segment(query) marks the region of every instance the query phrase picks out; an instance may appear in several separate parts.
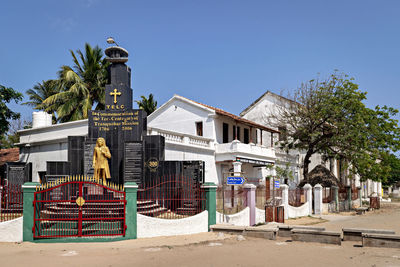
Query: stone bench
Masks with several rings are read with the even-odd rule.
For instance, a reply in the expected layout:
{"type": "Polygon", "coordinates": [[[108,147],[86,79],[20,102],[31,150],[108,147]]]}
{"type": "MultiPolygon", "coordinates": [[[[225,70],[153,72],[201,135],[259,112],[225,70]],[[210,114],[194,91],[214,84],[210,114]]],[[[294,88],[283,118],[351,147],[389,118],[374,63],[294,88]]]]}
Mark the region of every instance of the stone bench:
{"type": "Polygon", "coordinates": [[[398,235],[387,235],[381,234],[363,233],[362,236],[362,243],[363,247],[374,247],[393,248],[400,248],[400,236],[398,235]]]}
{"type": "Polygon", "coordinates": [[[245,236],[251,237],[262,238],[272,240],[276,240],[277,232],[278,234],[278,229],[276,228],[268,228],[250,227],[240,226],[220,225],[214,225],[210,227],[212,232],[220,232],[232,234],[241,234],[245,236]]]}
{"type": "Polygon", "coordinates": [[[291,232],[291,237],[293,241],[312,242],[323,243],[330,244],[341,245],[341,233],[339,232],[322,231],[308,230],[293,229],[291,232]]]}
{"type": "Polygon", "coordinates": [[[344,228],[342,229],[343,233],[343,241],[362,241],[362,235],[363,233],[374,234],[383,234],[388,235],[395,234],[395,231],[390,230],[372,229],[368,229],[348,228],[344,228]]]}
{"type": "Polygon", "coordinates": [[[360,208],[355,208],[356,214],[359,215],[366,214],[364,213],[370,209],[366,207],[358,207],[360,208]]]}
{"type": "Polygon", "coordinates": [[[294,229],[306,230],[321,231],[325,231],[325,228],[323,227],[301,226],[283,225],[279,225],[281,226],[278,226],[279,231],[278,234],[279,237],[291,237],[291,231],[294,229]]]}
{"type": "Polygon", "coordinates": [[[244,226],[223,225],[211,225],[210,228],[212,232],[219,232],[235,234],[242,234],[244,231],[246,227],[244,226]]]}
{"type": "Polygon", "coordinates": [[[278,229],[274,228],[275,229],[262,229],[255,227],[246,227],[244,233],[242,233],[246,236],[251,237],[262,238],[270,240],[276,240],[277,232],[278,234],[278,229]]]}

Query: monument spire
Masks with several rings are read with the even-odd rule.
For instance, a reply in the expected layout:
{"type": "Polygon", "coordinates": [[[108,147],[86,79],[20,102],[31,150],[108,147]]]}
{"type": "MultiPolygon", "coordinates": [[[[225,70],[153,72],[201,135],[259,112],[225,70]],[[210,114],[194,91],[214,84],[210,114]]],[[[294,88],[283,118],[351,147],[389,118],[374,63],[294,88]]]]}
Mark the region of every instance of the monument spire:
{"type": "MultiPolygon", "coordinates": [[[[143,159],[143,137],[146,136],[146,113],[142,110],[132,109],[132,89],[130,88],[131,80],[131,69],[125,64],[128,60],[128,51],[118,45],[105,48],[106,60],[110,62],[108,69],[109,75],[108,83],[105,87],[105,110],[91,110],[89,114],[88,145],[91,147],[86,149],[86,162],[91,161],[93,162],[95,158],[89,154],[94,151],[98,154],[96,159],[101,158],[102,162],[110,161],[109,170],[104,166],[104,170],[94,169],[94,174],[102,175],[106,174],[106,178],[111,177],[112,182],[121,184],[125,181],[139,181],[142,179],[143,159]],[[103,145],[98,145],[101,149],[97,151],[95,149],[94,141],[100,139],[103,145]],[[134,156],[129,155],[134,152],[134,156]],[[108,147],[109,153],[106,152],[108,147]]],[[[116,44],[112,37],[106,41],[111,44],[116,44]]],[[[100,166],[97,162],[94,166],[100,166]]],[[[89,168],[88,172],[93,171],[89,168]]]]}
{"type": "Polygon", "coordinates": [[[131,69],[125,64],[128,60],[128,56],[129,54],[127,50],[117,45],[113,38],[109,37],[106,41],[110,44],[115,44],[115,46],[112,46],[105,49],[106,59],[110,63],[109,70],[109,82],[106,86],[105,98],[106,110],[119,110],[132,109],[133,103],[132,97],[133,93],[131,88],[131,69]]]}

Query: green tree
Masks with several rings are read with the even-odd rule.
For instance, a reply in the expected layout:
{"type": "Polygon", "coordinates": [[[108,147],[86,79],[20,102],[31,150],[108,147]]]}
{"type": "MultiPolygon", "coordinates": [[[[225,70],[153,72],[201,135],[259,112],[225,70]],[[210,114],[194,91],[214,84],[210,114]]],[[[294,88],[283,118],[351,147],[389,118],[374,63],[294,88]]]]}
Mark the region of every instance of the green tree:
{"type": "Polygon", "coordinates": [[[138,105],[140,109],[142,109],[149,115],[157,109],[157,101],[154,100],[153,94],[149,94],[148,98],[144,97],[146,96],[141,96],[141,100],[139,101],[135,101],[138,105]]]}
{"type": "Polygon", "coordinates": [[[366,93],[359,90],[357,85],[346,75],[334,73],[326,80],[315,79],[303,84],[296,92],[289,103],[281,107],[277,113],[272,116],[276,124],[287,127],[281,127],[283,132],[288,138],[284,141],[280,142],[280,146],[286,150],[295,149],[306,152],[303,164],[303,176],[307,177],[311,156],[316,153],[324,154],[329,158],[341,159],[348,163],[348,167],[352,174],[357,173],[364,179],[380,180],[388,176],[389,168],[381,163],[384,156],[391,151],[397,151],[400,147],[400,130],[394,117],[398,111],[392,108],[385,107],[367,108],[363,102],[366,98],[366,93]]]}
{"type": "Polygon", "coordinates": [[[400,180],[400,159],[393,154],[388,154],[383,158],[382,163],[385,166],[389,166],[390,168],[389,173],[387,177],[383,182],[385,186],[390,186],[395,184],[399,182],[400,180]]]}
{"type": "Polygon", "coordinates": [[[16,92],[13,88],[7,87],[0,85],[0,136],[2,136],[9,130],[10,122],[8,121],[17,119],[20,117],[20,113],[14,112],[8,108],[7,103],[11,103],[9,102],[14,101],[17,103],[22,100],[22,94],[18,92],[16,92]]]}
{"type": "Polygon", "coordinates": [[[289,184],[289,180],[293,180],[294,178],[293,171],[291,167],[289,162],[277,162],[277,166],[275,168],[277,177],[280,178],[284,179],[284,183],[287,184],[289,184]]]}
{"type": "Polygon", "coordinates": [[[57,80],[46,80],[41,83],[37,83],[33,88],[26,91],[27,96],[29,97],[29,101],[22,103],[24,105],[28,105],[32,107],[36,110],[42,110],[52,114],[54,124],[56,121],[56,111],[60,101],[52,103],[51,105],[47,105],[43,103],[46,99],[60,92],[57,84],[57,80]]]}
{"type": "Polygon", "coordinates": [[[0,136],[0,148],[10,148],[15,147],[15,143],[19,143],[19,139],[20,137],[18,131],[24,129],[31,128],[31,122],[25,120],[23,121],[19,118],[15,120],[12,120],[10,123],[9,129],[7,133],[0,136]]]}
{"type": "Polygon", "coordinates": [[[71,49],[70,52],[74,63],[73,67],[63,65],[58,73],[59,78],[57,84],[59,92],[45,99],[43,103],[49,107],[56,103],[57,108],[56,110],[59,120],[62,122],[78,120],[87,118],[89,110],[94,106],[97,110],[104,109],[105,103],[105,87],[108,77],[107,68],[108,64],[103,56],[102,50],[97,46],[93,47],[86,43],[84,53],[80,50],[76,50],[76,55],[71,49]]]}

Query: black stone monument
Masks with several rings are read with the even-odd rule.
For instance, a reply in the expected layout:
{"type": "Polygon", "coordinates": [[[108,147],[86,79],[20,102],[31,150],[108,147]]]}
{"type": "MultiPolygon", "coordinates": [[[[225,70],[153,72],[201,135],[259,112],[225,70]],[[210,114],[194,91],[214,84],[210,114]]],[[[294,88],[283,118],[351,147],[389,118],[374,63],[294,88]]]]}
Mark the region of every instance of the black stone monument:
{"type": "Polygon", "coordinates": [[[190,177],[190,183],[202,183],[204,179],[204,161],[165,161],[165,140],[163,136],[147,136],[147,114],[142,109],[132,109],[131,69],[125,64],[128,60],[128,53],[125,49],[118,46],[114,46],[105,49],[106,59],[110,62],[109,73],[109,82],[105,88],[105,110],[90,110],[88,121],[88,136],[68,136],[68,162],[57,164],[53,162],[48,162],[48,175],[63,175],[67,172],[71,175],[93,175],[94,171],[92,167],[93,153],[97,138],[102,137],[106,140],[106,144],[110,150],[111,156],[109,163],[112,182],[121,184],[127,181],[132,181],[145,186],[159,181],[163,175],[171,175],[175,177],[190,177]],[[64,169],[68,166],[69,170],[64,169]],[[56,174],[53,172],[61,172],[56,174]]]}
{"type": "Polygon", "coordinates": [[[106,109],[101,111],[91,111],[89,114],[89,126],[88,139],[94,141],[100,137],[105,138],[106,144],[109,148],[112,156],[109,163],[112,180],[115,183],[122,183],[125,181],[138,181],[137,166],[135,171],[129,164],[138,165],[137,161],[142,162],[141,144],[146,133],[146,113],[142,110],[132,108],[132,89],[130,88],[131,80],[131,69],[125,64],[128,60],[128,52],[124,49],[117,46],[106,48],[107,60],[111,63],[109,69],[110,78],[105,90],[105,103],[106,109]],[[126,169],[127,176],[124,180],[124,169],[126,169]],[[133,148],[132,142],[136,142],[135,148],[133,148]]]}

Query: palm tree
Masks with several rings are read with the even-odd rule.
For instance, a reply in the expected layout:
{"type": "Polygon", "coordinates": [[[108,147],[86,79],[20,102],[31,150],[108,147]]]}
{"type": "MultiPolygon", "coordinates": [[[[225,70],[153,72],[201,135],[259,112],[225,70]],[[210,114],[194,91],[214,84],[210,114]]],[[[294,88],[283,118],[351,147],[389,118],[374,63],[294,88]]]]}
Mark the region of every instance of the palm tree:
{"type": "Polygon", "coordinates": [[[85,53],[82,53],[80,49],[76,51],[77,55],[70,49],[74,64],[73,67],[63,65],[58,73],[59,78],[57,84],[60,91],[44,100],[43,104],[50,105],[58,103],[56,112],[61,122],[78,120],[87,118],[89,110],[96,104],[96,109],[104,109],[105,103],[105,87],[108,77],[107,68],[108,64],[104,58],[102,50],[97,46],[93,47],[86,43],[85,46],[85,53]]]}
{"type": "Polygon", "coordinates": [[[43,104],[43,101],[49,97],[58,93],[59,93],[59,89],[57,85],[57,80],[46,80],[36,84],[30,89],[25,92],[29,96],[29,101],[22,103],[24,105],[28,105],[32,107],[36,110],[42,110],[52,114],[53,116],[53,122],[56,122],[56,116],[55,112],[56,112],[58,103],[54,103],[50,105],[43,104]]]}
{"type": "Polygon", "coordinates": [[[149,115],[157,109],[157,101],[155,101],[152,94],[149,94],[148,98],[144,97],[146,96],[141,96],[141,100],[139,101],[134,101],[138,104],[139,108],[144,110],[145,112],[146,110],[147,115],[149,115]]]}

